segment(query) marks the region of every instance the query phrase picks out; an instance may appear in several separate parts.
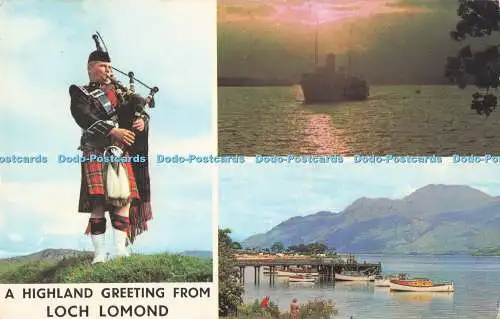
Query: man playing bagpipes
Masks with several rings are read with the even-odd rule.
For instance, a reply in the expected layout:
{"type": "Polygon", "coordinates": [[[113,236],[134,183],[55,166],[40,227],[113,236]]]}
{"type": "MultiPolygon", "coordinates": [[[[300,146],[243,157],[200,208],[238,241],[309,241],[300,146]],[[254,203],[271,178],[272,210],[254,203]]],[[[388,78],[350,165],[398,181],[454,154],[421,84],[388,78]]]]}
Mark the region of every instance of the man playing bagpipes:
{"type": "Polygon", "coordinates": [[[149,189],[148,154],[148,127],[149,117],[142,106],[149,101],[135,94],[124,95],[113,76],[110,55],[102,50],[94,37],[98,48],[88,56],[88,72],[90,83],[85,86],[70,85],[69,91],[71,98],[71,113],[78,126],[83,130],[79,149],[82,153],[81,176],[81,186],[78,211],[91,214],[85,233],[91,235],[94,252],[93,263],[104,262],[108,258],[105,243],[106,223],[105,211],[108,211],[114,236],[115,256],[130,256],[126,246],[133,242],[136,236],[147,230],[147,221],[152,218],[149,189]]]}

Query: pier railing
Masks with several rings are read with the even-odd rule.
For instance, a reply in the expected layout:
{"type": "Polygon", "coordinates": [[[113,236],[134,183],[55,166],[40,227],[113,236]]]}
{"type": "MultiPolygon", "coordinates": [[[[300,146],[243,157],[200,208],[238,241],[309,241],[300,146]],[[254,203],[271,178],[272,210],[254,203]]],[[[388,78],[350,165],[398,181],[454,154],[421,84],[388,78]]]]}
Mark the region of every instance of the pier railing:
{"type": "Polygon", "coordinates": [[[278,257],[268,258],[240,258],[236,257],[235,265],[240,267],[247,266],[313,266],[330,265],[345,264],[344,260],[337,258],[314,258],[316,257],[308,258],[289,258],[291,257],[283,258],[278,257]]]}
{"type": "MultiPolygon", "coordinates": [[[[240,280],[244,283],[245,273],[245,268],[250,267],[254,267],[254,281],[257,286],[260,282],[261,272],[261,267],[268,267],[271,274],[274,274],[278,267],[286,269],[291,266],[316,268],[319,273],[327,280],[334,280],[334,273],[344,270],[352,270],[365,271],[371,269],[376,269],[376,273],[380,273],[381,269],[381,263],[358,263],[355,258],[326,257],[310,256],[285,256],[267,255],[249,256],[235,255],[234,265],[239,268],[240,276],[240,280]]],[[[269,275],[269,282],[271,286],[274,283],[275,275],[269,275]]]]}

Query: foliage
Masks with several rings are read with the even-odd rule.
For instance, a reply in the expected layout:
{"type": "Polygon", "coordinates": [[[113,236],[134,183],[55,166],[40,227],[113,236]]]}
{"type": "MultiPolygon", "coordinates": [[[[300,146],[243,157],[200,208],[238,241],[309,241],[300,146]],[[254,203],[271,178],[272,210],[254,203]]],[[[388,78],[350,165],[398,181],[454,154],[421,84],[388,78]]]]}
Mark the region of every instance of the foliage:
{"type": "Polygon", "coordinates": [[[274,252],[278,253],[283,252],[285,248],[283,243],[281,242],[275,242],[270,248],[271,251],[274,252]]]}
{"type": "Polygon", "coordinates": [[[473,253],[473,256],[500,256],[500,247],[495,247],[493,248],[489,248],[479,249],[473,253]]]}
{"type": "Polygon", "coordinates": [[[237,316],[236,318],[279,318],[280,314],[279,312],[279,308],[274,302],[269,302],[269,306],[266,308],[261,308],[260,302],[257,298],[252,304],[244,304],[238,307],[237,316]]]}
{"type": "Polygon", "coordinates": [[[238,279],[239,275],[238,269],[235,265],[233,243],[229,235],[232,231],[229,229],[219,229],[218,234],[219,274],[219,316],[226,316],[234,314],[242,303],[243,302],[242,297],[244,290],[243,286],[238,279]]]}
{"type": "Polygon", "coordinates": [[[0,278],[4,273],[9,272],[18,267],[17,263],[7,262],[0,262],[0,278]]]}
{"type": "Polygon", "coordinates": [[[281,242],[275,242],[268,248],[262,248],[254,247],[248,250],[255,252],[278,253],[284,252],[293,253],[299,253],[307,255],[320,254],[324,254],[335,255],[335,249],[331,248],[326,245],[322,243],[315,242],[307,244],[303,244],[293,245],[285,248],[284,244],[281,242]]]}
{"type": "MultiPolygon", "coordinates": [[[[335,315],[339,312],[334,308],[335,304],[332,300],[317,299],[300,305],[299,318],[328,319],[335,315]]],[[[290,318],[290,313],[286,311],[281,318],[290,318]]]]}
{"type": "MultiPolygon", "coordinates": [[[[478,88],[485,89],[484,93],[477,92],[473,94],[471,108],[481,115],[489,116],[497,106],[497,96],[491,93],[489,89],[496,89],[500,83],[499,45],[490,46],[484,50],[473,53],[470,44],[461,49],[456,57],[448,57],[445,69],[445,76],[462,89],[466,87],[468,83],[472,81],[478,88]]],[[[499,0],[459,0],[459,6],[457,10],[457,14],[461,19],[456,26],[456,30],[450,32],[451,38],[456,41],[463,41],[469,37],[475,38],[489,36],[494,32],[498,32],[500,29],[499,0]]]]}
{"type": "Polygon", "coordinates": [[[312,254],[319,254],[326,253],[329,249],[327,245],[321,243],[317,243],[316,242],[305,245],[306,244],[303,244],[289,246],[287,250],[290,251],[301,253],[312,254]]]}
{"type": "MultiPolygon", "coordinates": [[[[242,305],[238,308],[238,312],[237,316],[233,316],[226,319],[265,319],[269,318],[284,319],[289,319],[291,316],[289,311],[280,312],[279,307],[271,301],[268,308],[264,309],[260,307],[259,301],[255,299],[254,303],[242,305]]],[[[331,300],[317,299],[300,305],[299,315],[298,318],[305,319],[328,319],[338,314],[338,312],[335,308],[335,303],[331,300]]]]}
{"type": "MultiPolygon", "coordinates": [[[[50,278],[44,276],[45,271],[56,266],[57,262],[53,261],[35,260],[35,261],[15,263],[10,263],[9,268],[4,271],[0,272],[0,283],[4,284],[8,284],[10,283],[14,284],[29,283],[50,283],[50,278]]],[[[2,265],[2,269],[6,266],[2,265]]]]}
{"type": "Polygon", "coordinates": [[[212,260],[186,256],[169,254],[159,254],[157,255],[134,255],[128,258],[119,258],[103,263],[91,265],[92,256],[87,255],[67,258],[60,261],[30,261],[11,264],[11,269],[0,273],[0,283],[106,283],[171,282],[212,282],[212,260]]]}
{"type": "Polygon", "coordinates": [[[232,244],[232,248],[237,250],[242,249],[242,247],[240,243],[235,241],[233,241],[232,244]]]}

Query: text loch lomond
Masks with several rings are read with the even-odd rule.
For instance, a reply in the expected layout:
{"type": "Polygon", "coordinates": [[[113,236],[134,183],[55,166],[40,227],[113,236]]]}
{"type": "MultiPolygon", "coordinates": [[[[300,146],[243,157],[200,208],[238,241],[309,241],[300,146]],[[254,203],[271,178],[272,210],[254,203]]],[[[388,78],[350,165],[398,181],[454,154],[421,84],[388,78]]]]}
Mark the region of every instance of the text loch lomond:
{"type": "MultiPolygon", "coordinates": [[[[100,305],[98,308],[98,312],[99,318],[122,318],[126,317],[135,318],[153,318],[164,317],[168,315],[168,307],[164,305],[146,305],[148,306],[140,305],[136,305],[118,306],[114,305],[108,306],[104,306],[100,305]]],[[[75,318],[94,318],[95,316],[90,313],[90,307],[87,305],[80,305],[78,306],[75,305],[71,306],[57,306],[52,309],[51,306],[47,306],[47,318],[66,318],[70,317],[75,318]]]]}

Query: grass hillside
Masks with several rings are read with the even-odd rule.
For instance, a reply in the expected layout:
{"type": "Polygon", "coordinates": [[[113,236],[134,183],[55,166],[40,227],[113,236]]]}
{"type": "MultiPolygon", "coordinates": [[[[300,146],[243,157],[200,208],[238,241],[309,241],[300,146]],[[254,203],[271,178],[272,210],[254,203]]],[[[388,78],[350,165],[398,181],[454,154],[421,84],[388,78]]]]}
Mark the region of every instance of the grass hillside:
{"type": "Polygon", "coordinates": [[[212,259],[201,258],[176,254],[134,255],[128,258],[121,258],[99,264],[91,265],[92,255],[84,254],[85,255],[66,257],[60,260],[31,260],[13,261],[5,263],[0,263],[0,284],[41,283],[122,283],[167,282],[212,282],[212,259]]]}
{"type": "Polygon", "coordinates": [[[473,253],[474,256],[500,256],[500,247],[496,247],[494,248],[490,248],[480,249],[473,253]]]}

